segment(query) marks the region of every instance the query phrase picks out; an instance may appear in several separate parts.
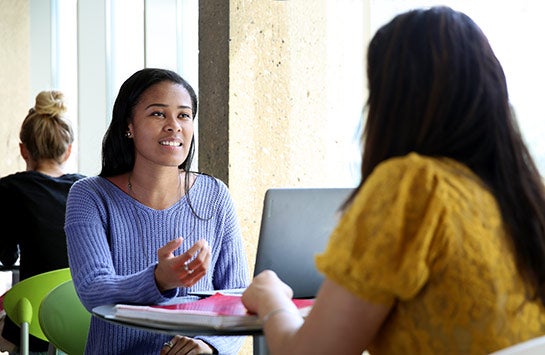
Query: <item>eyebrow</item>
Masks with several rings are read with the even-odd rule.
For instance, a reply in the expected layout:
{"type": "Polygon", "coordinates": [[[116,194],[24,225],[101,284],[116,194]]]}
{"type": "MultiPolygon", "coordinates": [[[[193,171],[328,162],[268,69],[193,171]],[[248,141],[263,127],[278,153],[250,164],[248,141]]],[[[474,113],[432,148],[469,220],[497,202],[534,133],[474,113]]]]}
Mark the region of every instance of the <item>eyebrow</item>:
{"type": "MultiPolygon", "coordinates": [[[[146,105],[146,109],[148,109],[152,107],[168,107],[168,105],[164,104],[157,103],[153,103],[147,106],[146,105]]],[[[192,110],[191,106],[181,105],[176,107],[179,109],[187,109],[192,110]]]]}

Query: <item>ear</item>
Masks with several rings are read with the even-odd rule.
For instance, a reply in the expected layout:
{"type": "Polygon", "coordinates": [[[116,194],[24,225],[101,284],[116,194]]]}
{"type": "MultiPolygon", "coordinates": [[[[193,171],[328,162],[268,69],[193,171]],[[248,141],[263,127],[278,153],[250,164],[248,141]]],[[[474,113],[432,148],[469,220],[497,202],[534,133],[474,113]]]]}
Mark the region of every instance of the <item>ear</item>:
{"type": "Polygon", "coordinates": [[[64,155],[63,162],[66,162],[69,158],[71,154],[72,148],[72,144],[69,144],[67,147],[67,149],[64,155]]]}
{"type": "Polygon", "coordinates": [[[26,147],[23,143],[19,143],[20,153],[22,157],[25,161],[28,161],[30,159],[30,155],[26,147]]]}
{"type": "Polygon", "coordinates": [[[134,136],[133,133],[133,128],[134,128],[132,123],[129,123],[127,127],[127,129],[126,133],[128,138],[132,138],[134,136]]]}

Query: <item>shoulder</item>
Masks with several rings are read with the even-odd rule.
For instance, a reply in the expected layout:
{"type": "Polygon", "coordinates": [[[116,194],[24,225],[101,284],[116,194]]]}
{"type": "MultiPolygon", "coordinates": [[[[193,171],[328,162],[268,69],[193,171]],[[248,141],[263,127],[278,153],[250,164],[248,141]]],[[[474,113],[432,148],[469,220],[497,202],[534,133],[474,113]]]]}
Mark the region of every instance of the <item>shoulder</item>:
{"type": "Polygon", "coordinates": [[[373,213],[380,219],[387,213],[393,216],[405,215],[408,210],[412,215],[431,213],[438,215],[444,211],[460,208],[479,200],[486,200],[491,206],[494,202],[489,190],[483,182],[466,166],[454,160],[441,157],[429,157],[412,153],[402,157],[391,158],[378,165],[359,190],[352,204],[366,214],[373,213]]]}
{"type": "Polygon", "coordinates": [[[73,198],[77,197],[86,199],[90,198],[94,199],[107,197],[112,195],[118,188],[113,184],[106,179],[102,177],[98,176],[92,176],[90,177],[84,177],[74,182],[70,190],[70,196],[73,198]]]}
{"type": "Polygon", "coordinates": [[[411,153],[401,157],[391,158],[378,165],[369,177],[367,182],[371,185],[380,185],[399,186],[408,189],[422,188],[427,190],[434,189],[445,182],[449,182],[472,181],[482,186],[479,178],[465,165],[453,159],[442,157],[434,157],[426,156],[415,153],[411,153]]]}
{"type": "Polygon", "coordinates": [[[21,171],[23,172],[18,172],[7,175],[1,178],[0,179],[0,185],[6,186],[12,184],[16,184],[22,182],[31,180],[35,178],[36,178],[37,174],[33,171],[21,171]]]}
{"type": "Polygon", "coordinates": [[[65,174],[61,176],[62,179],[68,181],[75,182],[82,179],[86,177],[87,176],[77,173],[68,173],[70,174],[65,174]]]}
{"type": "Polygon", "coordinates": [[[26,179],[23,177],[27,175],[20,172],[5,176],[0,179],[0,193],[3,199],[8,199],[10,200],[20,198],[21,191],[27,190],[24,186],[29,184],[24,181],[29,179],[26,179]]]}
{"type": "Polygon", "coordinates": [[[99,176],[91,176],[89,177],[84,177],[77,180],[74,184],[73,189],[80,189],[93,188],[106,186],[107,181],[106,179],[99,176]]]}
{"type": "Polygon", "coordinates": [[[228,187],[223,181],[213,176],[205,174],[200,173],[195,176],[195,181],[192,188],[201,192],[207,193],[211,193],[223,195],[229,195],[228,187]]]}
{"type": "Polygon", "coordinates": [[[135,201],[123,192],[116,186],[105,178],[97,176],[83,178],[75,182],[72,186],[69,192],[67,202],[67,221],[72,221],[74,216],[80,216],[85,215],[89,220],[93,219],[90,216],[102,215],[102,217],[114,210],[119,211],[125,210],[128,207],[135,201]]]}
{"type": "Polygon", "coordinates": [[[45,189],[63,189],[68,184],[64,184],[46,175],[33,171],[23,171],[21,172],[14,173],[0,179],[0,188],[5,191],[9,191],[13,193],[21,193],[27,196],[30,192],[45,189]]]}
{"type": "Polygon", "coordinates": [[[222,181],[210,175],[204,174],[197,174],[195,182],[188,192],[189,200],[191,200],[191,204],[198,210],[207,210],[211,208],[216,211],[228,209],[229,210],[233,208],[233,202],[227,185],[222,181]]]}
{"type": "Polygon", "coordinates": [[[434,174],[441,170],[444,165],[447,164],[462,165],[448,158],[434,157],[427,156],[412,152],[404,156],[391,158],[381,163],[376,167],[374,172],[385,173],[391,174],[397,172],[398,175],[409,173],[429,173],[434,174]]]}
{"type": "Polygon", "coordinates": [[[56,185],[61,186],[71,185],[72,183],[85,177],[84,175],[73,173],[75,174],[65,174],[58,177],[54,177],[34,171],[25,171],[21,172],[18,172],[4,177],[0,179],[0,185],[5,186],[17,187],[40,186],[46,186],[51,187],[56,185]]]}
{"type": "Polygon", "coordinates": [[[195,183],[199,182],[198,183],[204,186],[216,186],[220,185],[225,188],[226,188],[226,184],[221,180],[211,175],[210,175],[203,173],[191,173],[194,177],[195,183]]]}

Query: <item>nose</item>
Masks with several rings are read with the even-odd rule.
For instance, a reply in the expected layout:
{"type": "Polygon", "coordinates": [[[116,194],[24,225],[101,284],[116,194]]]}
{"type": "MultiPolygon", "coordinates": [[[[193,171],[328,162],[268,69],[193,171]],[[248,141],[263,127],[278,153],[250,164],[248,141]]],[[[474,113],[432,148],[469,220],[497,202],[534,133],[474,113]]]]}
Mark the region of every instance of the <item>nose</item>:
{"type": "Polygon", "coordinates": [[[176,117],[169,116],[165,125],[165,127],[166,131],[171,132],[180,132],[182,129],[182,127],[180,123],[176,118],[176,117]]]}

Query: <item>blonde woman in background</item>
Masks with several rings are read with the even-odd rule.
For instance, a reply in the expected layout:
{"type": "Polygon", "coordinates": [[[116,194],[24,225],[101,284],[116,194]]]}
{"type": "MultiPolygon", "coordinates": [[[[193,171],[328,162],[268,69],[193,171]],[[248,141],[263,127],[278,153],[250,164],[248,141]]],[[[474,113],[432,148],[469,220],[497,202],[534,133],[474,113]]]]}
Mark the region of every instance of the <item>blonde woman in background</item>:
{"type": "MultiPolygon", "coordinates": [[[[0,249],[0,260],[4,266],[13,266],[20,256],[20,280],[51,270],[68,267],[68,262],[64,224],[67,194],[73,183],[85,176],[78,174],[66,174],[63,167],[70,156],[74,135],[70,122],[64,116],[67,110],[63,93],[59,91],[42,91],[37,95],[35,105],[28,113],[22,124],[20,132],[20,153],[26,163],[26,170],[0,178],[0,199],[6,207],[0,217],[2,227],[0,249]]],[[[6,317],[2,337],[3,350],[14,354],[18,352],[16,346],[6,346],[6,340],[14,344],[19,344],[19,327],[6,317]]],[[[30,349],[32,353],[48,353],[48,343],[32,336],[30,336],[30,349]]]]}

